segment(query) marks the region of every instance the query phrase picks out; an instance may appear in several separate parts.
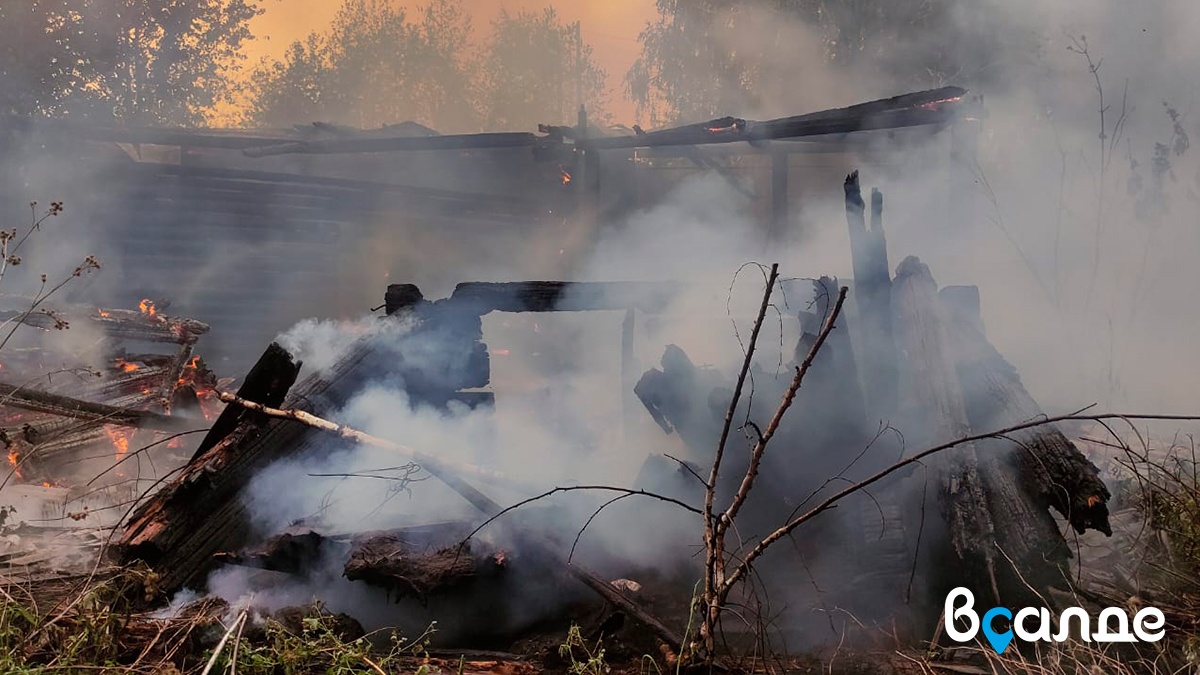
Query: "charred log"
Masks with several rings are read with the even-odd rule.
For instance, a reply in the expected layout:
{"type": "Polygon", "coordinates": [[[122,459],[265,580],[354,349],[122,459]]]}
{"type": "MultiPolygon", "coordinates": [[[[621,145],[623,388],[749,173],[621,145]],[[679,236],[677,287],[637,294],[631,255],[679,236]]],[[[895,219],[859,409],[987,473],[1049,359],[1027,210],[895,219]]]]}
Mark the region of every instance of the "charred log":
{"type": "MultiPolygon", "coordinates": [[[[1029,585],[1039,590],[1061,579],[1069,553],[1052,517],[1029,492],[1010,452],[1006,455],[991,444],[970,443],[944,455],[934,464],[955,556],[964,563],[977,591],[990,590],[1000,602],[1028,599],[1029,585]]],[[[949,315],[938,298],[936,284],[927,266],[911,256],[899,265],[893,287],[893,304],[898,347],[901,354],[900,389],[903,419],[910,421],[914,428],[928,430],[916,440],[920,446],[949,441],[983,431],[972,427],[954,354],[956,340],[949,315]]]]}
{"type": "MultiPolygon", "coordinates": [[[[1014,459],[1022,483],[1044,509],[1052,508],[1065,518],[1078,534],[1092,528],[1111,537],[1107,503],[1111,495],[1100,476],[1100,472],[1057,427],[1045,426],[1018,432],[990,442],[990,453],[1014,459]]],[[[978,290],[973,287],[947,287],[941,291],[943,302],[948,307],[954,332],[953,351],[965,395],[966,408],[972,427],[978,431],[1001,428],[1044,416],[1044,412],[1023,385],[1017,371],[987,340],[979,310],[978,290]]]]}
{"type": "Polygon", "coordinates": [[[424,602],[433,596],[463,589],[476,581],[497,576],[506,569],[507,561],[503,551],[474,552],[470,543],[431,551],[422,551],[414,548],[400,537],[392,535],[370,536],[354,543],[349,558],[344,568],[344,576],[353,581],[360,581],[388,591],[397,599],[412,597],[424,602]]]}

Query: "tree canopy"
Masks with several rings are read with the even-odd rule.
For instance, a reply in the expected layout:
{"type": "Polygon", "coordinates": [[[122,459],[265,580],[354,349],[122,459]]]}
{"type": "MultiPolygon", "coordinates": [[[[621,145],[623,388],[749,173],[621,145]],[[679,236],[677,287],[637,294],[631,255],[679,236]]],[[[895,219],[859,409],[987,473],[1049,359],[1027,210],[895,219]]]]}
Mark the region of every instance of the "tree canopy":
{"type": "Polygon", "coordinates": [[[241,49],[252,37],[248,22],[261,12],[256,0],[28,0],[14,3],[0,3],[0,112],[11,114],[36,114],[155,124],[198,124],[216,102],[227,99],[234,84],[232,75],[241,57],[241,49]]]}
{"type": "Polygon", "coordinates": [[[539,13],[500,13],[485,40],[478,38],[459,0],[434,0],[414,12],[384,0],[345,0],[330,30],[310,34],[304,41],[293,43],[282,60],[260,64],[251,78],[247,123],[260,126],[286,126],[298,122],[320,121],[370,128],[413,120],[444,132],[529,128],[540,122],[561,124],[572,121],[577,104],[577,87],[590,111],[598,112],[604,101],[604,73],[593,62],[592,48],[578,41],[578,27],[563,23],[551,8],[539,13]]]}
{"type": "Polygon", "coordinates": [[[788,77],[789,60],[814,56],[849,73],[870,69],[902,89],[939,86],[952,81],[970,86],[1000,80],[1007,74],[996,69],[1003,62],[1010,69],[1039,48],[1039,37],[1007,29],[1012,16],[998,0],[657,0],[657,17],[641,32],[642,52],[625,77],[628,92],[642,113],[661,123],[701,119],[740,112],[757,99],[777,97],[779,87],[806,86],[788,77]],[[797,55],[796,42],[811,41],[815,49],[797,55]]]}

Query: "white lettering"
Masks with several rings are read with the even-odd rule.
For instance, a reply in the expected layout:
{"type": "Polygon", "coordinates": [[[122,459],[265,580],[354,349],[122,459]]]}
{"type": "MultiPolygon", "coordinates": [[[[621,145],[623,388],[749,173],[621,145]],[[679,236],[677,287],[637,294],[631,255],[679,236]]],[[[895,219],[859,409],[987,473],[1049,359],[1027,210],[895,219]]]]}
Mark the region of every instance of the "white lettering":
{"type": "Polygon", "coordinates": [[[1139,639],[1146,641],[1155,642],[1161,640],[1165,634],[1164,628],[1166,623],[1165,615],[1160,609],[1148,607],[1139,611],[1134,618],[1134,631],[1139,639]]]}
{"type": "Polygon", "coordinates": [[[948,636],[952,639],[959,642],[967,642],[973,640],[977,634],[980,627],[980,617],[973,611],[974,597],[970,590],[963,587],[959,587],[952,590],[947,596],[944,607],[945,629],[948,636]],[[968,627],[966,630],[959,630],[956,623],[960,619],[965,619],[968,627]],[[959,608],[954,607],[960,598],[965,603],[959,608]]]}
{"type": "Polygon", "coordinates": [[[1129,618],[1127,613],[1120,608],[1110,607],[1102,611],[1097,620],[1096,630],[1092,638],[1098,642],[1134,642],[1137,638],[1129,631],[1129,618]],[[1112,618],[1116,618],[1116,631],[1109,632],[1112,618]]]}
{"type": "Polygon", "coordinates": [[[1078,607],[1070,607],[1063,611],[1059,618],[1059,632],[1054,636],[1054,640],[1058,642],[1065,642],[1071,637],[1070,632],[1070,618],[1073,616],[1079,618],[1080,638],[1086,642],[1091,642],[1090,618],[1086,611],[1082,608],[1078,607]]]}
{"type": "Polygon", "coordinates": [[[1022,640],[1031,642],[1040,641],[1050,642],[1052,638],[1051,616],[1048,609],[1027,607],[1020,610],[1016,613],[1013,623],[1013,630],[1016,636],[1022,640]],[[1032,632],[1026,630],[1024,626],[1024,620],[1030,617],[1039,617],[1038,629],[1032,632]]]}

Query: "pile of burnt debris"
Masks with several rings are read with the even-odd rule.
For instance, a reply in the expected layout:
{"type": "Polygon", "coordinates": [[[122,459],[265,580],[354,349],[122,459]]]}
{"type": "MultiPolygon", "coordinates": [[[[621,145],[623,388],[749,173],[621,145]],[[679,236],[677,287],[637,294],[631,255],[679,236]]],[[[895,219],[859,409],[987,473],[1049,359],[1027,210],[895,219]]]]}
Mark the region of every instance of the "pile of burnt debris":
{"type": "MultiPolygon", "coordinates": [[[[436,598],[487,597],[494,608],[537,578],[555,578],[609,608],[595,624],[600,635],[623,623],[658,639],[665,653],[681,650],[688,619],[687,586],[674,604],[637,593],[652,574],[605,559],[602,574],[569,557],[570,543],[533,527],[509,527],[502,546],[470,539],[473,527],[507,510],[489,491],[509,479],[486,467],[453,462],[431,449],[414,449],[328,421],[357,393],[380,378],[403,382],[412,404],[439,408],[491,406],[489,350],[483,341],[482,317],[491,312],[624,311],[621,379],[665,434],[676,434],[691,451],[689,463],[653,455],[632,487],[695,505],[704,500],[704,458],[712,458],[727,413],[734,377],[695,364],[680,347],[667,346],[659,368],[638,374],[629,358],[637,316],[667,311],[681,287],[667,283],[536,282],[463,283],[446,299],[429,302],[415,285],[390,285],[385,298],[386,320],[409,324],[397,348],[380,351],[370,339],[357,342],[331,367],[301,378],[301,363],[277,343],[269,346],[234,393],[216,393],[226,405],[184,466],[141,502],[119,529],[119,559],[151,566],[162,595],[202,586],[207,575],[220,566],[237,565],[301,577],[329,559],[338,561],[343,576],[403,602],[422,604],[436,598]],[[478,519],[385,531],[333,532],[301,524],[266,538],[257,535],[243,493],[257,474],[276,461],[328,451],[331,437],[342,443],[378,443],[404,454],[477,510],[478,519]]],[[[990,345],[982,324],[979,291],[973,287],[938,287],[928,267],[911,257],[890,273],[882,224],[883,196],[873,192],[869,218],[856,173],[844,183],[855,276],[851,296],[855,310],[839,316],[761,467],[762,478],[744,512],[744,531],[769,531],[834,482],[854,483],[922,449],[963,438],[978,437],[874,485],[870,499],[844,503],[796,541],[792,551],[807,559],[838,550],[840,604],[861,611],[860,618],[892,622],[919,635],[930,632],[947,589],[963,585],[1015,607],[1062,584],[1070,554],[1062,530],[1110,532],[1107,506],[1110,495],[1094,464],[1054,425],[1024,426],[1044,414],[1011,365],[990,345]],[[879,420],[897,420],[905,435],[883,433],[879,420]]],[[[180,322],[152,326],[179,339],[180,353],[168,362],[142,363],[161,376],[153,387],[129,384],[132,373],[115,380],[156,400],[178,399],[199,325],[180,322]]],[[[840,283],[828,277],[805,283],[812,301],[798,316],[800,331],[793,366],[800,366],[832,309],[840,283]]],[[[121,399],[112,409],[75,402],[72,415],[135,428],[175,428],[173,419],[121,399]]],[[[752,433],[755,420],[768,420],[787,384],[755,365],[756,393],[735,412],[752,433]]],[[[764,558],[761,573],[794,580],[795,558],[764,558]]],[[[31,400],[30,390],[5,388],[11,402],[31,400]]],[[[485,645],[513,644],[528,625],[485,645]]],[[[739,486],[719,484],[716,498],[728,498],[739,486]]],[[[151,330],[135,317],[120,326],[151,330]]],[[[722,475],[742,476],[736,465],[722,475]]]]}

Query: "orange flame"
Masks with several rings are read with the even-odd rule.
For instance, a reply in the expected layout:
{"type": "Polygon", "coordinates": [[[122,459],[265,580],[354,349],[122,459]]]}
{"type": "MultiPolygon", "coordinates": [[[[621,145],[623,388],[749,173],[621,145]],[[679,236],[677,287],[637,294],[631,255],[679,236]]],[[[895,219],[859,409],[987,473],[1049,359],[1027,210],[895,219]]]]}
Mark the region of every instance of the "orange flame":
{"type": "Polygon", "coordinates": [[[122,372],[126,373],[133,372],[142,368],[138,364],[122,360],[118,360],[116,365],[122,372]]]}
{"type": "Polygon", "coordinates": [[[105,432],[116,451],[118,459],[127,453],[129,449],[130,438],[133,432],[130,430],[112,426],[105,426],[105,432]]]}
{"type": "Polygon", "coordinates": [[[100,317],[103,318],[108,318],[112,315],[108,312],[103,310],[97,310],[100,317]]]}
{"type": "Polygon", "coordinates": [[[559,168],[561,176],[561,181],[563,185],[567,185],[572,181],[572,177],[571,173],[564,168],[560,167],[559,168]]]}
{"type": "Polygon", "coordinates": [[[157,311],[154,302],[148,299],[144,299],[139,302],[139,309],[142,314],[150,318],[155,318],[157,315],[157,311]]]}
{"type": "Polygon", "coordinates": [[[14,475],[18,478],[22,477],[19,467],[21,456],[16,450],[10,449],[7,454],[7,457],[10,464],[14,469],[14,475]]]}

